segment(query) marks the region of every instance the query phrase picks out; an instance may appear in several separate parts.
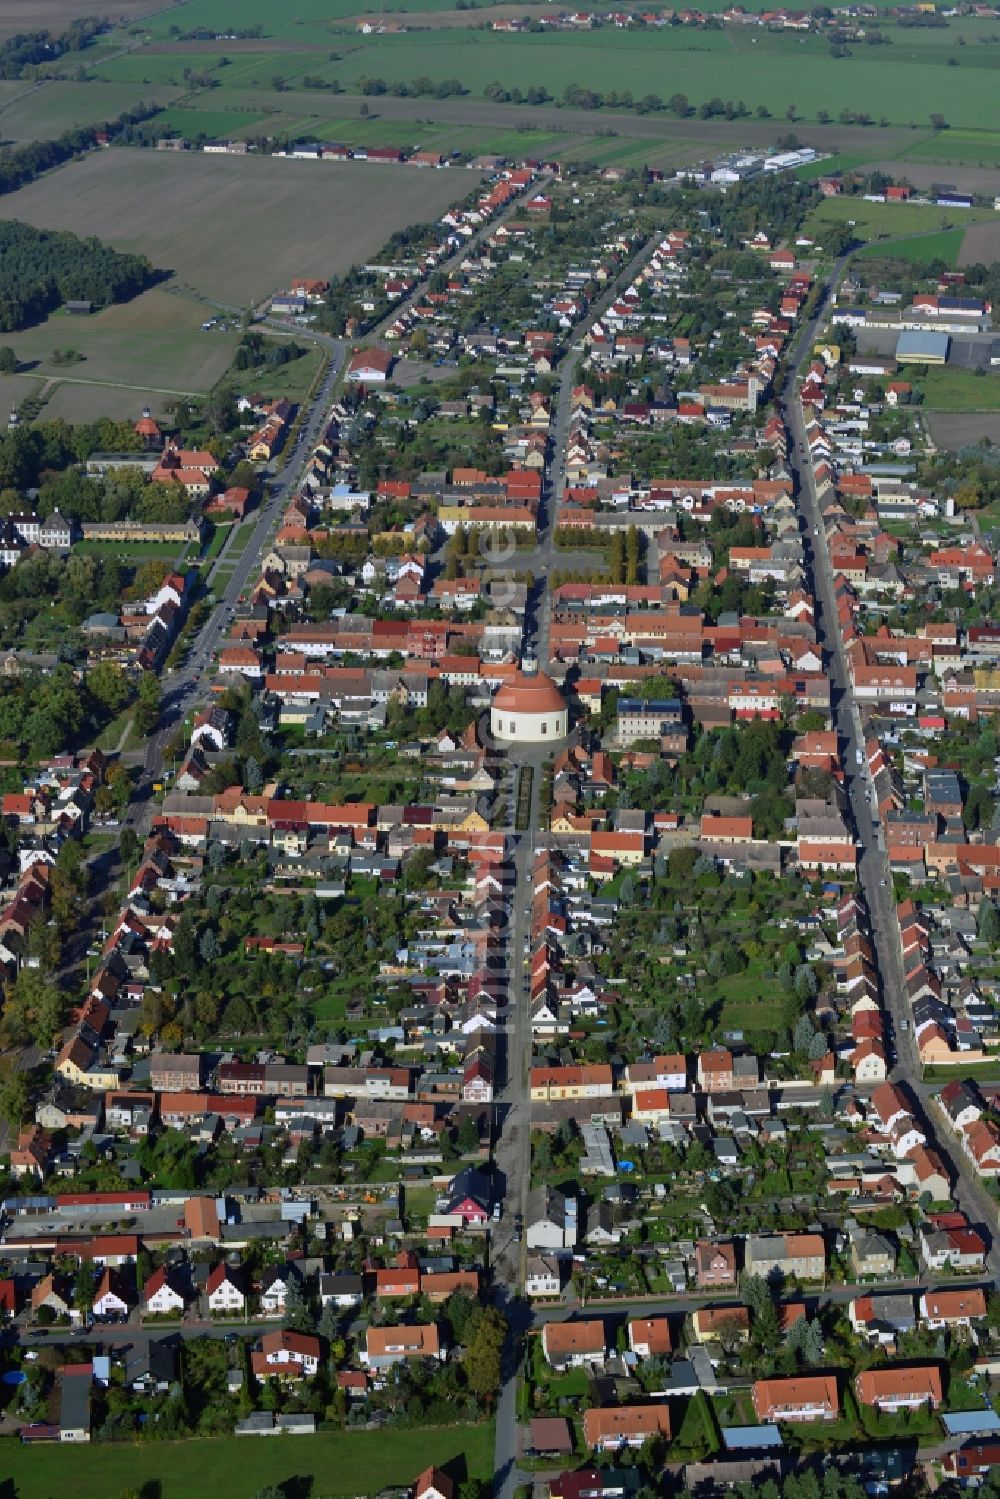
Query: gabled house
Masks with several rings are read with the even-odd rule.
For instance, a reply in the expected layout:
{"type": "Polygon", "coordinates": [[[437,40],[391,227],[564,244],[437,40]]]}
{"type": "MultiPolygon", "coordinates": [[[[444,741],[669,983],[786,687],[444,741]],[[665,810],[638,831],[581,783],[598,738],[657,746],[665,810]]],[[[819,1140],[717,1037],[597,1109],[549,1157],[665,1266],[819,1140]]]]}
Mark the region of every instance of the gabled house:
{"type": "Polygon", "coordinates": [[[735,1246],[731,1242],[703,1240],[697,1243],[695,1250],[695,1266],[696,1282],[699,1289],[704,1289],[735,1286],[737,1279],[737,1266],[735,1246]]]}
{"type": "Polygon", "coordinates": [[[294,1380],[313,1377],[318,1371],[322,1355],[322,1346],[318,1337],[282,1329],[263,1335],[259,1349],[253,1351],[251,1358],[252,1372],[257,1379],[265,1379],[272,1376],[294,1380]]]}
{"type": "Polygon", "coordinates": [[[265,1272],[260,1288],[260,1309],[263,1316],[280,1316],[284,1314],[290,1286],[293,1280],[298,1281],[298,1272],[287,1265],[272,1266],[265,1272]]]}
{"type": "Polygon", "coordinates": [[[630,1348],[639,1358],[660,1357],[668,1357],[673,1350],[673,1346],[669,1321],[665,1315],[650,1318],[632,1319],[627,1323],[627,1332],[630,1348]]]}
{"type": "Polygon", "coordinates": [[[103,1271],[94,1294],[92,1313],[95,1320],[125,1320],[135,1301],[134,1282],[130,1272],[110,1267],[106,1267],[103,1271]]]}
{"type": "Polygon", "coordinates": [[[857,1375],[854,1383],[858,1403],[892,1413],[905,1409],[915,1409],[925,1405],[933,1409],[938,1407],[944,1399],[940,1368],[935,1364],[921,1365],[896,1365],[866,1370],[857,1375]]]}
{"type": "Polygon", "coordinates": [[[415,1358],[431,1358],[443,1360],[445,1355],[441,1345],[438,1329],[435,1325],[417,1325],[413,1326],[390,1326],[367,1329],[365,1336],[365,1349],[360,1358],[373,1370],[384,1369],[404,1360],[415,1358]]]}
{"type": "Polygon", "coordinates": [[[978,1288],[940,1289],[926,1292],[921,1296],[919,1304],[921,1322],[930,1330],[962,1328],[971,1328],[975,1322],[982,1320],[987,1311],[985,1290],[978,1288]]]}
{"type": "Polygon", "coordinates": [[[559,1369],[597,1364],[603,1364],[607,1353],[604,1325],[600,1318],[583,1321],[545,1322],[542,1331],[542,1349],[547,1362],[554,1368],[559,1369]]]}
{"type": "Polygon", "coordinates": [[[656,1437],[669,1442],[672,1433],[669,1409],[665,1402],[648,1405],[627,1405],[603,1408],[591,1408],[584,1413],[583,1426],[585,1444],[591,1449],[600,1452],[615,1451],[625,1446],[638,1447],[656,1437]]]}
{"type": "Polygon", "coordinates": [[[221,1261],[209,1274],[206,1284],[206,1292],[209,1310],[213,1314],[240,1314],[247,1310],[247,1296],[243,1286],[243,1278],[241,1270],[221,1261]]]}
{"type": "Polygon", "coordinates": [[[179,1286],[167,1268],[161,1266],[148,1277],[143,1288],[143,1308],[146,1315],[182,1316],[186,1305],[185,1298],[179,1286]]]}
{"type": "Polygon", "coordinates": [[[752,1399],[755,1413],[759,1422],[807,1422],[836,1420],[840,1411],[839,1396],[836,1376],[831,1374],[757,1380],[752,1387],[752,1399]]]}

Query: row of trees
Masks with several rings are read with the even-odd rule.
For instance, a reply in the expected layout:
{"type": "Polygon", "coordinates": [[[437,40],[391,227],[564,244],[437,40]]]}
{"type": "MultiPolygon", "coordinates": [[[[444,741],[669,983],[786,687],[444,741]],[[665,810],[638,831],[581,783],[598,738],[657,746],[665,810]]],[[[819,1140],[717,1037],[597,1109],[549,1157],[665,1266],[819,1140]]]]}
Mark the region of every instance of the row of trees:
{"type": "Polygon", "coordinates": [[[440,99],[468,94],[469,90],[456,78],[435,81],[424,75],[418,77],[408,84],[401,81],[387,82],[379,77],[362,76],[358,81],[358,91],[365,95],[372,96],[389,95],[399,97],[432,97],[440,99]]]}
{"type": "MultiPolygon", "coordinates": [[[[11,192],[29,183],[43,173],[97,146],[97,130],[93,127],[75,127],[50,140],[36,140],[4,150],[0,155],[0,193],[11,192]]],[[[109,135],[116,136],[136,122],[150,118],[160,107],[139,102],[133,109],[124,112],[106,128],[109,135]]]]}
{"type": "Polygon", "coordinates": [[[59,37],[44,29],[17,33],[0,44],[0,79],[18,79],[25,75],[27,70],[52,61],[70,51],[80,51],[98,34],[104,29],[104,23],[92,16],[75,20],[59,37]]]}

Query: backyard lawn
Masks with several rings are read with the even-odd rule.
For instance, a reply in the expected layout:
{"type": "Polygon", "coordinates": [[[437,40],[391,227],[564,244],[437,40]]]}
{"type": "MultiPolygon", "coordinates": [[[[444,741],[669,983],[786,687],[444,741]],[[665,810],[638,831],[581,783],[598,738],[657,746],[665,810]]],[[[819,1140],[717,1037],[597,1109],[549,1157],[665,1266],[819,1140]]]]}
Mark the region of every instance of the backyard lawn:
{"type": "Polygon", "coordinates": [[[283,1437],[265,1441],[235,1438],[191,1439],[181,1443],[101,1444],[70,1448],[59,1444],[27,1447],[9,1438],[0,1443],[0,1468],[18,1499],[45,1499],[71,1492],[75,1499],[107,1499],[125,1489],[141,1490],[148,1484],[161,1499],[185,1499],[210,1493],[214,1499],[241,1499],[260,1488],[295,1481],[295,1492],[309,1493],[311,1499],[324,1499],[328,1496],[372,1494],[387,1486],[409,1486],[426,1465],[437,1464],[459,1480],[469,1475],[488,1481],[493,1473],[493,1425],[488,1424],[386,1432],[324,1433],[294,1441],[283,1437]]]}

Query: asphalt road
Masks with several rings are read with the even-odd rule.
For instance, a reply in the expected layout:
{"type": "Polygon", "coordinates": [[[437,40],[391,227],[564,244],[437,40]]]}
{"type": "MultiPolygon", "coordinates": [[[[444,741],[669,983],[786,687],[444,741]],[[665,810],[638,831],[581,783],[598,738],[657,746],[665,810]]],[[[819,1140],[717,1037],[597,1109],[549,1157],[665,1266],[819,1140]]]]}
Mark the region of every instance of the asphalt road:
{"type": "Polygon", "coordinates": [[[328,414],[333,388],[340,374],[347,348],[341,341],[330,341],[331,362],[293,444],[285,453],[281,477],[275,479],[273,467],[266,470],[264,497],[251,538],[205,623],[189,645],[185,664],[165,679],[160,723],[145,745],[140,783],[123,822],[138,831],[148,822],[152,804],[152,783],[159,778],[163,768],[165,747],[183,718],[206,701],[215,673],[215,659],[232,622],[237,603],[260,568],[261,560],[283,513],[296,489],[303,465],[319,439],[328,414]]]}
{"type": "Polygon", "coordinates": [[[843,759],[846,783],[859,852],[858,875],[869,908],[884,1005],[892,1026],[887,1037],[897,1056],[890,1077],[905,1086],[915,1098],[929,1142],[952,1172],[955,1204],[964,1210],[972,1223],[986,1229],[989,1242],[988,1268],[994,1278],[1000,1277],[1000,1257],[995,1240],[996,1207],[964,1152],[958,1147],[932,1102],[935,1090],[926,1085],[911,1026],[911,1014],[903,982],[900,942],[890,867],[875,818],[874,795],[864,754],[863,729],[836,614],[833,572],[805,442],[805,426],[796,386],[802,367],[809,356],[828,295],[845,270],[846,256],[833,267],[813,318],[801,330],[793,346],[780,403],[791,440],[790,461],[796,479],[797,501],[804,525],[807,554],[811,556],[816,609],[817,638],[823,649],[832,689],[832,707],[835,726],[846,747],[843,759]]]}
{"type": "MultiPolygon", "coordinates": [[[[494,1499],[512,1499],[518,1486],[531,1478],[518,1470],[516,1398],[523,1334],[530,1322],[530,1311],[521,1296],[526,1264],[526,1246],[513,1240],[514,1217],[519,1213],[526,1222],[530,1175],[530,1103],[528,1081],[531,1053],[529,971],[531,910],[533,895],[532,869],[540,820],[542,773],[548,751],[542,746],[508,755],[513,768],[531,767],[533,774],[528,831],[517,835],[514,859],[516,880],[511,899],[507,953],[510,978],[510,1003],[506,1026],[507,1064],[502,1100],[508,1105],[494,1147],[494,1162],[505,1182],[504,1217],[494,1240],[493,1270],[498,1300],[511,1325],[503,1356],[503,1378],[496,1411],[494,1499]]],[[[548,626],[550,611],[549,576],[555,564],[554,517],[564,484],[572,389],[584,337],[626,285],[631,283],[663,237],[660,231],[627,263],[600,298],[590,305],[572,331],[558,368],[558,384],[550,430],[551,451],[538,519],[538,543],[530,559],[517,557],[516,568],[530,567],[536,578],[525,623],[523,656],[535,658],[543,670],[549,665],[548,626]]]]}

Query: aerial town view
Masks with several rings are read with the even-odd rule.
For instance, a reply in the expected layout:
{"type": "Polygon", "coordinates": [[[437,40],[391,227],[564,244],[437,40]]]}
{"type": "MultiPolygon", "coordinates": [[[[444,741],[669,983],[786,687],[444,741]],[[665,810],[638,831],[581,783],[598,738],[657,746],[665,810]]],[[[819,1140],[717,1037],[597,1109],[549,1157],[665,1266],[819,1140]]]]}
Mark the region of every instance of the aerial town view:
{"type": "Polygon", "coordinates": [[[107,0],[0,1],[0,1499],[912,1499],[1000,1489],[1000,0],[881,0],[767,10],[762,0],[564,10],[553,0],[107,0]]]}

